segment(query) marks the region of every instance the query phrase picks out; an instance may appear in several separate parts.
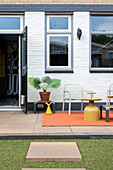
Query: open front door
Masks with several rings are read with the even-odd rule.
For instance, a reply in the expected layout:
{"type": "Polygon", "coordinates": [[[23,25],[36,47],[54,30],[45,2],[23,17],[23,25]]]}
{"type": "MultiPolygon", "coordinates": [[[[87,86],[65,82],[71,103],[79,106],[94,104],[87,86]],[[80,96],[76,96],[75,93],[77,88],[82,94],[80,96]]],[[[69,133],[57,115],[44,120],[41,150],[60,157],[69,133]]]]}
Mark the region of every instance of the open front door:
{"type": "Polygon", "coordinates": [[[27,113],[27,27],[25,27],[23,31],[22,38],[22,44],[21,42],[22,46],[22,50],[21,61],[21,103],[22,111],[23,109],[24,113],[27,113]]]}

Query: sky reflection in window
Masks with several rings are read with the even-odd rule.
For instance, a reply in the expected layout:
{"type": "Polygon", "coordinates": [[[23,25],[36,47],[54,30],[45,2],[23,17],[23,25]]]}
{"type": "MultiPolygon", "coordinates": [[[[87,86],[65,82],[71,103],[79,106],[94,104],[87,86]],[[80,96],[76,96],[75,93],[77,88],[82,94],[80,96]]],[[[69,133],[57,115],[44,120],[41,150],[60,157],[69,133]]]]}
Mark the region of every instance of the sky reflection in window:
{"type": "Polygon", "coordinates": [[[68,17],[50,17],[50,24],[49,22],[50,26],[50,29],[68,29],[68,17]]]}
{"type": "Polygon", "coordinates": [[[113,32],[113,16],[91,16],[91,31],[101,32],[105,33],[103,32],[113,32]]]}
{"type": "Polygon", "coordinates": [[[0,17],[0,29],[16,29],[14,30],[19,29],[20,29],[20,18],[18,17],[0,17]]]}

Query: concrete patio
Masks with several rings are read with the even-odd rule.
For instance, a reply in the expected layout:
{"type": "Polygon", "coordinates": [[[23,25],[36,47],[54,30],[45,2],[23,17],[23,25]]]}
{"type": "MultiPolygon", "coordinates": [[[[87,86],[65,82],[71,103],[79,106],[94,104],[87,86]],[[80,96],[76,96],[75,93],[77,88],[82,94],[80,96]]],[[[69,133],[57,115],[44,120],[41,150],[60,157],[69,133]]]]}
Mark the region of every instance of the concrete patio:
{"type": "Polygon", "coordinates": [[[27,138],[88,138],[113,138],[113,127],[111,126],[78,126],[60,127],[42,127],[43,113],[34,114],[33,112],[29,112],[28,114],[24,114],[23,112],[17,111],[6,112],[4,111],[0,111],[0,139],[27,138]]]}

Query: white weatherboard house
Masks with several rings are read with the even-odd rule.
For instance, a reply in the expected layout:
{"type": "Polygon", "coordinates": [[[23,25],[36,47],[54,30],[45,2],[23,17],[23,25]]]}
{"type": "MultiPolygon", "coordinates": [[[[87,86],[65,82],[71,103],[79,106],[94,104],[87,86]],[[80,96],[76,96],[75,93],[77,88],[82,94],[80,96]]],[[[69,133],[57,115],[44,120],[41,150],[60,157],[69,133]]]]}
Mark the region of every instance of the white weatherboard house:
{"type": "MultiPolygon", "coordinates": [[[[41,78],[44,76],[49,76],[53,78],[61,79],[61,86],[57,89],[49,89],[52,93],[51,99],[56,103],[56,109],[62,110],[61,109],[63,98],[63,88],[65,84],[80,84],[84,89],[84,90],[97,92],[96,93],[95,97],[103,98],[100,104],[106,102],[106,92],[108,89],[109,85],[113,83],[113,5],[111,4],[64,4],[26,4],[0,4],[0,109],[19,109],[23,108],[25,112],[30,109],[33,109],[33,103],[40,100],[38,91],[32,88],[27,81],[27,77],[37,77],[41,78]],[[82,32],[80,39],[77,36],[78,27],[82,32]]],[[[78,108],[78,102],[73,105],[75,109],[78,108]]]]}

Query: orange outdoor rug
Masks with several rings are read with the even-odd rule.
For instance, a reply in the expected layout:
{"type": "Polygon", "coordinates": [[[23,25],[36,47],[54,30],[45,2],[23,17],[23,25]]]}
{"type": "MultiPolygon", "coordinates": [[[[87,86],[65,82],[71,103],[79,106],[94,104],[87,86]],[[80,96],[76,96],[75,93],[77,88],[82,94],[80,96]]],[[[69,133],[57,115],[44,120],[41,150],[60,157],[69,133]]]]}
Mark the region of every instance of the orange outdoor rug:
{"type": "Polygon", "coordinates": [[[47,126],[45,127],[49,126],[47,127],[52,126],[113,126],[113,112],[110,112],[109,116],[110,118],[109,117],[109,122],[106,122],[106,120],[105,115],[106,115],[104,111],[102,115],[103,117],[104,118],[98,121],[86,121],[84,120],[84,116],[83,112],[72,112],[70,116],[69,117],[68,113],[64,112],[57,112],[54,114],[48,115],[44,114],[43,119],[42,126],[47,126]]]}

